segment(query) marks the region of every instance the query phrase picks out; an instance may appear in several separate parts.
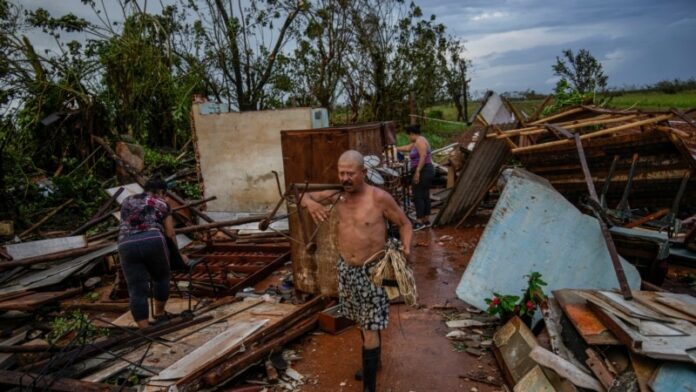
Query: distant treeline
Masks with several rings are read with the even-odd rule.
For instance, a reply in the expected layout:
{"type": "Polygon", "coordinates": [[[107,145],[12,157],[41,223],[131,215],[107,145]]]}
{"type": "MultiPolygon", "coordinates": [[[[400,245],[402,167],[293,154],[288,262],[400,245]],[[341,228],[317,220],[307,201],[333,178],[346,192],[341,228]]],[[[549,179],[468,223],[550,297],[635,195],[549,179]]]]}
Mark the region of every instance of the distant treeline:
{"type": "Polygon", "coordinates": [[[626,86],[619,88],[612,88],[610,93],[620,93],[647,92],[659,92],[669,94],[674,94],[685,91],[696,90],[696,78],[693,77],[686,80],[677,79],[669,80],[663,80],[651,85],[640,86],[632,85],[626,86]]]}
{"type": "MultiPolygon", "coordinates": [[[[608,89],[604,94],[610,96],[618,96],[629,93],[646,92],[657,92],[669,94],[674,94],[685,91],[696,90],[696,78],[693,77],[685,80],[680,79],[664,80],[655,83],[642,86],[636,85],[627,85],[620,87],[613,87],[608,89]]],[[[540,93],[532,89],[528,89],[521,91],[512,91],[500,93],[501,95],[513,101],[532,100],[540,100],[545,98],[548,94],[540,93]]]]}

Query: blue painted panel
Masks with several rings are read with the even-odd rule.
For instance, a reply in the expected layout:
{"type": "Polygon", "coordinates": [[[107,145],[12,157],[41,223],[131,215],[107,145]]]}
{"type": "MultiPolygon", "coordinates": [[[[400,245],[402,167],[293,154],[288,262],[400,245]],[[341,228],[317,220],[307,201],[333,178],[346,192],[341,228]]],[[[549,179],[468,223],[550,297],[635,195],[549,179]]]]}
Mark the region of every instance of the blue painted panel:
{"type": "MultiPolygon", "coordinates": [[[[582,214],[544,179],[523,170],[515,169],[508,181],[456,291],[459,298],[481,309],[487,308],[484,299],[491,297],[494,291],[503,294],[520,294],[527,284],[524,276],[533,271],[541,272],[546,283],[545,292],[562,288],[589,289],[610,289],[619,287],[609,254],[598,223],[595,218],[582,214]]],[[[626,261],[621,259],[630,287],[638,291],[641,279],[636,268],[626,261]]]]}
{"type": "Polygon", "coordinates": [[[696,391],[696,365],[692,364],[675,362],[665,362],[656,372],[653,381],[649,384],[654,392],[691,392],[696,391]]]}

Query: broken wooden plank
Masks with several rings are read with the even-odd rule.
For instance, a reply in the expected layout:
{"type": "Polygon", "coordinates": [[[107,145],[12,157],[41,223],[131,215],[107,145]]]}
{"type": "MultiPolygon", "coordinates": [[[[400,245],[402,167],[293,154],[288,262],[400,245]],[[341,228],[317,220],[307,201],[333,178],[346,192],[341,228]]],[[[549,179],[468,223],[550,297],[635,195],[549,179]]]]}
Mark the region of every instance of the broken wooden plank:
{"type": "Polygon", "coordinates": [[[682,294],[662,292],[657,295],[657,301],[687,314],[692,317],[696,317],[696,298],[687,294],[682,294]]]}
{"type": "Polygon", "coordinates": [[[545,369],[538,365],[535,365],[531,370],[523,376],[518,383],[514,385],[513,392],[574,392],[577,390],[572,383],[559,377],[556,373],[549,369],[545,369]]]}
{"type": "Polygon", "coordinates": [[[18,298],[11,299],[0,302],[0,310],[5,311],[13,310],[26,311],[32,311],[36,310],[41,306],[51,302],[57,301],[61,299],[73,296],[81,292],[83,288],[73,288],[62,291],[56,291],[32,293],[27,294],[18,298]]]}
{"type": "Polygon", "coordinates": [[[590,375],[584,372],[570,362],[540,346],[535,346],[529,354],[529,357],[537,363],[542,366],[552,369],[562,377],[567,379],[575,385],[581,387],[600,392],[605,390],[601,383],[596,379],[590,375]]]}
{"type": "Polygon", "coordinates": [[[34,241],[25,242],[14,244],[9,244],[5,246],[7,253],[15,260],[27,259],[30,258],[69,250],[86,247],[87,243],[84,236],[72,236],[70,237],[57,238],[34,241]]]}
{"type": "Polygon", "coordinates": [[[593,374],[594,374],[603,386],[608,390],[614,385],[615,378],[609,370],[603,360],[599,356],[593,348],[589,348],[585,350],[588,357],[586,361],[593,374]]]}
{"type": "MultiPolygon", "coordinates": [[[[170,298],[165,305],[165,310],[167,313],[177,315],[188,309],[189,300],[182,298],[170,298]]],[[[137,324],[134,320],[131,311],[128,310],[113,321],[114,325],[122,327],[137,327],[137,324]]],[[[152,304],[153,303],[149,302],[149,321],[154,322],[152,304]]],[[[192,310],[197,305],[198,301],[192,299],[191,306],[192,310]]],[[[194,326],[197,327],[201,324],[194,326]]]]}
{"type": "Polygon", "coordinates": [[[612,306],[616,307],[626,314],[639,319],[665,322],[670,323],[671,319],[656,312],[644,306],[640,303],[636,301],[630,301],[626,300],[617,293],[609,291],[598,291],[597,294],[604,299],[610,302],[612,306]]]}
{"type": "Polygon", "coordinates": [[[241,348],[241,342],[247,337],[259,329],[267,323],[268,319],[236,323],[225,331],[184,357],[179,360],[151,379],[155,381],[160,380],[174,380],[182,378],[203,368],[223,357],[241,348]]]}
{"type": "Polygon", "coordinates": [[[650,381],[652,378],[655,371],[659,365],[659,362],[653,359],[640,355],[629,352],[631,364],[633,368],[640,391],[641,392],[652,392],[649,386],[650,381]]]}
{"type": "MultiPolygon", "coordinates": [[[[672,118],[673,114],[667,114],[625,124],[590,133],[584,134],[580,137],[583,140],[604,136],[630,129],[638,129],[642,126],[652,124],[672,118]]],[[[532,151],[536,151],[561,146],[569,145],[573,143],[573,139],[565,139],[523,147],[511,150],[513,154],[527,153],[532,151]]]]}
{"type": "Polygon", "coordinates": [[[506,382],[510,385],[514,385],[518,382],[531,370],[537,365],[528,355],[534,347],[538,346],[536,339],[529,328],[518,317],[514,317],[497,331],[493,337],[493,352],[499,364],[506,382]]]}
{"type": "Polygon", "coordinates": [[[561,323],[561,319],[563,315],[562,311],[556,299],[550,296],[547,300],[546,307],[542,307],[542,315],[549,337],[551,347],[553,352],[558,355],[571,362],[586,372],[590,371],[579,361],[568,347],[564,344],[562,337],[563,329],[561,323]]]}
{"type": "MultiPolygon", "coordinates": [[[[2,341],[0,341],[0,345],[7,346],[14,345],[23,341],[26,339],[26,332],[28,328],[25,326],[17,333],[11,337],[2,341]]],[[[2,353],[0,356],[0,369],[4,369],[13,365],[15,361],[15,353],[2,353]]]]}
{"type": "Polygon", "coordinates": [[[625,315],[620,311],[592,298],[589,303],[591,307],[606,326],[610,328],[620,341],[634,353],[645,355],[652,358],[696,363],[696,359],[689,354],[691,350],[696,349],[696,326],[685,321],[675,320],[673,324],[664,327],[684,333],[684,335],[677,335],[667,336],[652,332],[646,333],[640,331],[641,321],[625,315]]]}
{"type": "Polygon", "coordinates": [[[559,139],[570,139],[574,137],[572,133],[568,130],[559,126],[552,124],[548,124],[548,123],[543,125],[550,131],[559,139]]]}
{"type": "Polygon", "coordinates": [[[0,370],[0,384],[20,386],[26,388],[36,388],[44,390],[71,392],[106,392],[104,391],[136,392],[138,389],[122,386],[87,382],[83,381],[66,378],[61,378],[48,375],[42,375],[17,371],[0,370]]]}
{"type": "Polygon", "coordinates": [[[636,317],[628,311],[626,307],[622,307],[595,292],[587,290],[579,293],[587,299],[592,306],[593,310],[601,309],[605,313],[610,313],[620,318],[633,327],[636,333],[646,337],[659,336],[671,337],[684,336],[688,336],[687,330],[693,329],[691,324],[675,319],[670,319],[663,322],[642,318],[636,317]]]}
{"type": "Polygon", "coordinates": [[[491,323],[472,319],[462,319],[460,320],[451,320],[446,322],[447,328],[461,328],[478,327],[488,325],[491,323]]]}
{"type": "Polygon", "coordinates": [[[677,309],[661,303],[657,301],[658,293],[654,291],[634,291],[633,294],[636,301],[666,316],[686,320],[696,324],[696,317],[691,316],[677,309]]]}
{"type": "Polygon", "coordinates": [[[586,304],[586,299],[576,293],[575,290],[564,289],[562,290],[553,291],[554,298],[558,301],[559,305],[563,310],[565,314],[586,343],[590,345],[620,345],[621,343],[586,304]]]}
{"type": "Polygon", "coordinates": [[[631,228],[640,226],[648,222],[659,219],[668,214],[671,210],[664,208],[652,213],[632,221],[622,227],[631,228]]]}

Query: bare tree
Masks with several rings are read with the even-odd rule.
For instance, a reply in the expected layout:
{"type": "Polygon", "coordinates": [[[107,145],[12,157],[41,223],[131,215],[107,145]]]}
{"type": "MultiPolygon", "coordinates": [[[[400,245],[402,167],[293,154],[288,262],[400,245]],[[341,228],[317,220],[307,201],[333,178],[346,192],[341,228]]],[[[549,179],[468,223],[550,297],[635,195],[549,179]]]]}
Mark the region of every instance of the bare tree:
{"type": "Polygon", "coordinates": [[[210,69],[206,74],[213,79],[211,83],[216,85],[214,89],[218,91],[221,98],[235,104],[240,111],[262,109],[268,96],[268,89],[276,69],[277,61],[287,43],[292,39],[297,28],[297,17],[308,6],[304,1],[292,0],[252,0],[243,5],[242,1],[204,0],[197,2],[190,0],[182,0],[184,6],[196,13],[197,19],[192,28],[196,35],[195,39],[200,62],[210,69]]]}
{"type": "Polygon", "coordinates": [[[442,65],[445,77],[445,87],[448,94],[454,103],[457,113],[457,120],[462,121],[468,121],[468,112],[469,84],[471,80],[469,77],[469,69],[471,65],[471,61],[465,58],[463,53],[464,49],[464,44],[456,39],[452,38],[448,44],[448,58],[445,64],[442,65]]]}

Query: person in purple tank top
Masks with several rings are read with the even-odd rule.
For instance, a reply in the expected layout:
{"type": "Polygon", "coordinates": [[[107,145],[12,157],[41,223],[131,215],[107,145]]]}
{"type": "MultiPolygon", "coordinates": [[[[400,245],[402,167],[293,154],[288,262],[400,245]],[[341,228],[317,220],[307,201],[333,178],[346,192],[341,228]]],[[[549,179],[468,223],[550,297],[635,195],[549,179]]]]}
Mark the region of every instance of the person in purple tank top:
{"type": "Polygon", "coordinates": [[[414,231],[430,227],[429,216],[431,212],[430,194],[429,190],[434,176],[434,168],[432,164],[431,147],[427,139],[421,135],[420,125],[416,124],[406,128],[410,143],[406,145],[398,147],[398,151],[409,152],[410,168],[412,175],[412,187],[413,199],[416,211],[416,221],[414,227],[414,231]]]}

